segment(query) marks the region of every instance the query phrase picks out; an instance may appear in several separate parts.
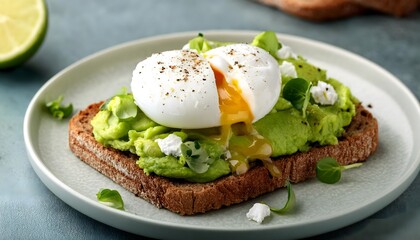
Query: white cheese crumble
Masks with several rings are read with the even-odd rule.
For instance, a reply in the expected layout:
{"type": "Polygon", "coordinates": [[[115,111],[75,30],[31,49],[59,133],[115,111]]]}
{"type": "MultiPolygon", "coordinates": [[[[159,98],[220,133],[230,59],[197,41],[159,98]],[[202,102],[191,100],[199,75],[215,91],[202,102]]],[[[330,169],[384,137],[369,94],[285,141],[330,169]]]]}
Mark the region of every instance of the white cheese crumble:
{"type": "Polygon", "coordinates": [[[336,101],[338,97],[338,96],[333,86],[327,83],[322,81],[318,81],[318,85],[316,86],[311,87],[310,91],[315,102],[320,104],[323,105],[333,105],[336,101]]]}
{"type": "Polygon", "coordinates": [[[283,45],[282,44],[282,48],[280,48],[277,52],[277,57],[283,59],[291,58],[295,59],[297,58],[297,54],[295,54],[289,46],[283,45]]]}
{"type": "Polygon", "coordinates": [[[279,66],[281,75],[284,77],[291,77],[295,78],[297,77],[297,73],[294,65],[291,63],[287,61],[283,61],[281,65],[279,66]]]}
{"type": "Polygon", "coordinates": [[[171,155],[177,157],[179,157],[181,154],[181,149],[182,139],[178,136],[174,134],[171,134],[166,137],[167,138],[159,139],[154,140],[156,141],[159,146],[162,152],[166,155],[171,155]]]}
{"type": "Polygon", "coordinates": [[[246,215],[246,217],[250,220],[256,221],[257,223],[261,224],[265,217],[270,216],[271,211],[268,205],[259,203],[255,203],[251,209],[250,209],[246,215]]]}
{"type": "Polygon", "coordinates": [[[225,154],[226,159],[231,159],[232,157],[231,153],[228,149],[227,151],[226,149],[225,154]]]}

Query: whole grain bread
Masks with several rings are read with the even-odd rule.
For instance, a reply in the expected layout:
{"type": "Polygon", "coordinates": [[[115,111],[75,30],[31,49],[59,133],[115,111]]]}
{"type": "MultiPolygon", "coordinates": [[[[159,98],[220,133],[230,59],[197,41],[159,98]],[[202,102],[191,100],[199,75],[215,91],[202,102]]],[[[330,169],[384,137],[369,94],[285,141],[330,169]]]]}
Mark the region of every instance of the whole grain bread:
{"type": "Polygon", "coordinates": [[[357,112],[351,123],[337,145],[314,147],[308,151],[278,158],[274,160],[275,165],[282,171],[281,177],[272,177],[267,169],[261,165],[254,167],[244,174],[238,176],[230,175],[209,183],[193,183],[161,177],[156,175],[147,175],[135,164],[138,157],[126,152],[122,152],[111,148],[105,147],[96,141],[93,136],[90,121],[99,110],[101,103],[95,103],[81,111],[70,120],[69,127],[69,145],[74,154],[90,166],[111,179],[136,195],[146,200],[159,208],[165,208],[173,212],[183,215],[190,215],[202,213],[245,201],[285,186],[286,179],[294,183],[304,181],[315,176],[316,161],[326,156],[335,157],[340,164],[345,165],[366,160],[376,150],[378,143],[378,125],[376,120],[369,111],[361,105],[357,105],[357,112]]]}

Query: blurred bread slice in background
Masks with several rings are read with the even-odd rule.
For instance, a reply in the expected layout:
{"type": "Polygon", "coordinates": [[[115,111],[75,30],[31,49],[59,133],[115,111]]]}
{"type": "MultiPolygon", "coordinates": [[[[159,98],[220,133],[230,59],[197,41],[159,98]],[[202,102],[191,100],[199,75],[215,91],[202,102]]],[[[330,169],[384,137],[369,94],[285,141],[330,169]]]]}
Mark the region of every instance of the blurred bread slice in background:
{"type": "Polygon", "coordinates": [[[385,13],[398,17],[402,17],[407,16],[415,12],[420,2],[420,0],[350,0],[352,1],[366,7],[385,13]]]}
{"type": "Polygon", "coordinates": [[[366,8],[356,3],[354,3],[348,0],[259,0],[261,3],[278,8],[285,12],[306,19],[316,21],[325,21],[343,18],[360,14],[364,12],[366,8]]]}
{"type": "Polygon", "coordinates": [[[283,11],[295,16],[314,21],[325,21],[339,19],[359,15],[373,10],[392,15],[392,16],[401,17],[407,16],[415,12],[420,5],[420,0],[258,0],[259,2],[269,6],[275,7],[283,11]]]}

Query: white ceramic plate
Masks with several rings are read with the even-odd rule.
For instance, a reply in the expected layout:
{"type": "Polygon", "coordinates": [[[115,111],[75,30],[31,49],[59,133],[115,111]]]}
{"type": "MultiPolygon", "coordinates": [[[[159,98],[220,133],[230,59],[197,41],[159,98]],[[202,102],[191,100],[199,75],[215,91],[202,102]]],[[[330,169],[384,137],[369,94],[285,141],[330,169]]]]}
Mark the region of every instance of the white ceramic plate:
{"type": "MultiPolygon", "coordinates": [[[[226,239],[294,238],[310,236],[337,229],[365,218],[384,207],[399,196],[418,174],[420,158],[420,113],[418,101],[401,82],[385,70],[371,62],[347,51],[322,43],[298,37],[279,34],[279,39],[315,64],[328,70],[330,76],[337,78],[352,89],[353,93],[366,105],[372,105],[371,111],[378,118],[380,139],[378,151],[360,168],[345,172],[341,182],[334,185],[326,185],[313,180],[294,185],[298,206],[292,214],[282,216],[274,215],[260,225],[246,219],[245,214],[255,202],[263,201],[280,207],[284,204],[287,194],[285,190],[280,190],[242,204],[196,216],[182,217],[163,209],[158,209],[122,188],[80,161],[68,150],[67,121],[58,121],[49,116],[42,108],[45,101],[54,99],[59,95],[65,95],[65,102],[72,102],[77,112],[91,103],[106,99],[116,93],[124,86],[129,87],[132,72],[137,62],[155,52],[180,48],[197,33],[193,32],[161,36],[140,40],[117,46],[90,56],[70,66],[49,80],[34,97],[29,106],[24,121],[24,138],[30,161],[35,171],[47,187],[62,200],[79,211],[99,221],[126,231],[156,238],[187,239],[191,238],[212,239],[219,237],[226,239]],[[100,188],[118,189],[126,203],[126,211],[121,211],[106,207],[98,203],[95,195],[100,188]]],[[[218,31],[204,32],[207,38],[223,41],[250,42],[258,32],[218,31]]]]}

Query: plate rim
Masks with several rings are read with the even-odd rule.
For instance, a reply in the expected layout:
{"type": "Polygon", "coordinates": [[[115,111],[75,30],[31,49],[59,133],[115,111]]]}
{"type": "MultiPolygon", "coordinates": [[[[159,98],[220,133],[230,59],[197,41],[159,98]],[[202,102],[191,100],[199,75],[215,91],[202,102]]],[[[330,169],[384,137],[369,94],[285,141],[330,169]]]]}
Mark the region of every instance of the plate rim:
{"type": "MultiPolygon", "coordinates": [[[[175,223],[163,222],[136,215],[132,213],[124,212],[100,205],[86,196],[78,192],[63,182],[48,169],[39,155],[37,154],[30,141],[31,129],[31,121],[34,116],[41,95],[53,83],[67,72],[101,56],[120,49],[162,39],[184,38],[195,35],[199,32],[204,32],[208,35],[227,35],[246,37],[253,36],[261,32],[252,30],[204,30],[200,31],[195,31],[181,32],[152,36],[126,42],[110,47],[89,55],[73,63],[56,74],[47,81],[36,93],[29,104],[25,114],[23,127],[25,144],[30,162],[37,175],[48,188],[63,201],[75,209],[92,218],[109,225],[113,225],[91,216],[95,212],[85,208],[92,208],[110,215],[117,215],[132,220],[141,221],[150,227],[165,227],[188,230],[200,231],[205,230],[213,232],[218,231],[235,233],[239,231],[244,232],[275,231],[286,228],[295,227],[301,227],[301,223],[295,223],[284,226],[274,225],[260,226],[259,228],[243,229],[220,229],[212,227],[192,226],[181,226],[175,223]],[[83,203],[86,206],[76,207],[74,201],[64,200],[62,196],[66,194],[72,195],[83,203]]],[[[352,58],[357,61],[361,61],[366,64],[385,75],[390,79],[402,90],[406,93],[407,100],[412,103],[416,102],[417,100],[413,93],[398,79],[392,74],[375,63],[361,56],[342,48],[327,43],[298,36],[281,33],[276,34],[281,38],[313,44],[324,49],[331,49],[352,58]]],[[[409,186],[416,176],[419,170],[419,163],[416,168],[406,172],[400,179],[404,179],[404,185],[393,183],[400,187],[398,192],[394,190],[392,196],[388,193],[383,195],[388,197],[387,203],[372,212],[372,210],[365,216],[354,219],[351,223],[365,218],[389,204],[391,201],[395,199],[409,186]]],[[[347,215],[347,213],[342,213],[315,222],[307,221],[304,224],[317,224],[347,215]]],[[[378,200],[372,200],[363,207],[368,208],[378,200]]],[[[420,153],[413,157],[419,162],[420,157],[420,153]]],[[[420,107],[417,103],[417,114],[420,114],[420,107]]],[[[126,231],[130,231],[124,228],[116,227],[126,231]]],[[[316,235],[323,232],[315,232],[316,235]]],[[[351,224],[348,223],[340,227],[351,224]]]]}

